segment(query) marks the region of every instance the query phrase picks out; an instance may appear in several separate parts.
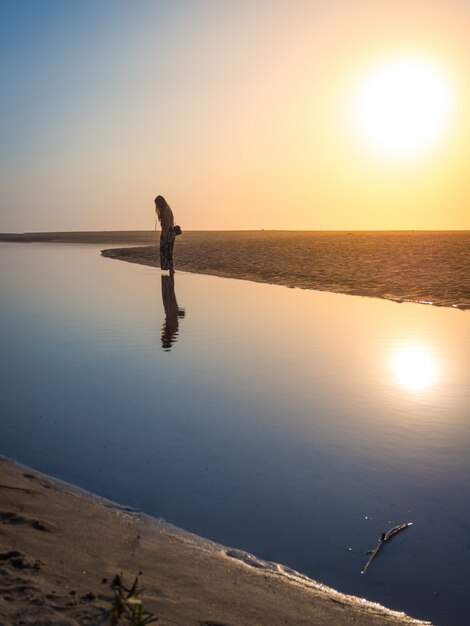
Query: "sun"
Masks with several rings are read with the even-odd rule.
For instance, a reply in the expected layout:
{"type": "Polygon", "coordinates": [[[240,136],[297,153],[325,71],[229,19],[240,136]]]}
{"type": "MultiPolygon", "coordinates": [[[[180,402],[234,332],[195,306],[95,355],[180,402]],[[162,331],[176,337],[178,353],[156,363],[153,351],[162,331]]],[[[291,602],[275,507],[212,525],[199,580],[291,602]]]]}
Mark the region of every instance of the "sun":
{"type": "Polygon", "coordinates": [[[448,125],[453,97],[449,79],[438,63],[431,60],[414,56],[400,56],[392,59],[377,67],[364,76],[357,89],[354,110],[356,125],[362,137],[378,150],[386,155],[401,157],[414,156],[430,149],[443,134],[448,125]]]}

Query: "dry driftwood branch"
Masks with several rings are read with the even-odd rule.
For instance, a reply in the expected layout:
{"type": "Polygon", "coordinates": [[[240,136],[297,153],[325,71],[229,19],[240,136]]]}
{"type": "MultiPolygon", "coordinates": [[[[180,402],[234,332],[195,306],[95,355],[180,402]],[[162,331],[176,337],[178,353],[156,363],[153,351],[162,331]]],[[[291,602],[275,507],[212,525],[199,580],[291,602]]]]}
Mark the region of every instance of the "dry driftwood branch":
{"type": "Polygon", "coordinates": [[[391,539],[395,535],[399,532],[407,528],[413,524],[410,522],[398,525],[393,528],[386,533],[383,533],[376,548],[372,551],[368,560],[361,572],[363,574],[366,572],[373,560],[377,555],[385,543],[391,539]]]}

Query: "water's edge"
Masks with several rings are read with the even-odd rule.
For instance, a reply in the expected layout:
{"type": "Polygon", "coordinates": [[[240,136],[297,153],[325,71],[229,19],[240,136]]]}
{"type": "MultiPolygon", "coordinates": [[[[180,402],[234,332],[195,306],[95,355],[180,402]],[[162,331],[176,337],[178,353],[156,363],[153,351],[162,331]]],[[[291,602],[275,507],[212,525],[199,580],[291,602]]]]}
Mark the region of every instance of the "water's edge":
{"type": "Polygon", "coordinates": [[[418,626],[431,626],[431,622],[419,620],[411,617],[402,612],[391,610],[379,603],[355,596],[342,593],[302,574],[289,567],[278,563],[265,561],[245,551],[227,547],[178,527],[163,519],[154,517],[134,508],[118,503],[63,480],[57,477],[46,474],[1,454],[0,459],[19,469],[23,472],[27,472],[47,482],[48,486],[53,490],[78,494],[87,501],[128,516],[146,520],[159,532],[170,538],[175,536],[216,558],[229,558],[237,560],[243,565],[280,578],[284,582],[314,593],[320,593],[334,602],[340,602],[353,608],[368,611],[383,616],[395,619],[402,623],[418,626]]]}
{"type": "MultiPolygon", "coordinates": [[[[246,280],[253,282],[282,286],[289,288],[296,288],[334,293],[345,295],[383,299],[397,304],[410,303],[462,310],[470,310],[470,304],[462,303],[449,303],[410,297],[400,297],[396,295],[355,288],[338,288],[334,289],[319,283],[303,284],[294,278],[288,280],[272,275],[266,277],[255,274],[245,274],[233,268],[227,269],[205,268],[183,260],[178,263],[178,268],[183,271],[231,279],[246,280]]],[[[150,267],[159,267],[156,246],[140,247],[102,249],[100,254],[104,257],[142,265],[150,267]]]]}

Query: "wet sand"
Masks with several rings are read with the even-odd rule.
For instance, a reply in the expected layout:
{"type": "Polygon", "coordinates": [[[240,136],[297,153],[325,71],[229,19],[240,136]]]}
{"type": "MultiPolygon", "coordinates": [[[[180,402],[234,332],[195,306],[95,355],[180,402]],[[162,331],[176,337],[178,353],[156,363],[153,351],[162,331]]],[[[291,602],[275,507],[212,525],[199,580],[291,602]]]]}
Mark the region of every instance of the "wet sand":
{"type": "MultiPolygon", "coordinates": [[[[177,238],[174,255],[176,268],[187,271],[294,287],[390,299],[399,302],[410,301],[466,309],[470,308],[470,232],[332,232],[252,231],[228,232],[188,232],[177,238]]],[[[105,256],[152,266],[159,266],[158,251],[154,246],[146,247],[108,250],[102,251],[105,256]]]]}
{"type": "Polygon", "coordinates": [[[38,624],[44,626],[107,625],[115,592],[112,583],[117,573],[128,586],[139,573],[143,591],[141,598],[145,610],[159,618],[157,624],[189,626],[273,626],[290,624],[297,626],[349,625],[374,626],[424,624],[400,613],[390,612],[378,605],[342,594],[280,567],[264,563],[248,555],[203,540],[150,517],[122,508],[0,457],[0,623],[5,625],[38,624]]]}

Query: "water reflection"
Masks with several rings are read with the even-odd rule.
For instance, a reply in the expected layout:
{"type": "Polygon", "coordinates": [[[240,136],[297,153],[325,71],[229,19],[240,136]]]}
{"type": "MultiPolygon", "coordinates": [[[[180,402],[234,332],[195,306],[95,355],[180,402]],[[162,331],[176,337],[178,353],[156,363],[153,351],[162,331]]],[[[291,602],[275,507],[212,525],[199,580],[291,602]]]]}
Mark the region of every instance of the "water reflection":
{"type": "Polygon", "coordinates": [[[435,354],[428,347],[408,345],[397,349],[393,354],[391,361],[391,365],[394,377],[398,384],[408,389],[418,391],[427,389],[436,383],[438,372],[437,360],[435,354]]]}
{"type": "Polygon", "coordinates": [[[173,344],[177,339],[179,327],[179,319],[185,317],[185,312],[184,308],[178,306],[175,293],[175,285],[174,276],[162,275],[161,279],[162,299],[165,312],[165,320],[162,329],[161,339],[163,351],[170,351],[173,344]]]}
{"type": "Polygon", "coordinates": [[[162,277],[162,296],[158,290],[159,271],[100,257],[98,248],[41,244],[0,246],[0,389],[2,396],[0,452],[118,502],[132,506],[207,537],[286,564],[325,583],[448,626],[468,623],[469,547],[470,395],[470,312],[285,288],[178,272],[178,297],[192,312],[181,322],[173,280],[162,277]],[[403,521],[414,521],[413,530],[397,540],[364,577],[359,575],[365,552],[383,532],[403,521]],[[182,329],[185,343],[170,350],[182,329]],[[155,332],[167,347],[156,352],[155,332]],[[294,310],[302,323],[286,325],[294,310]]]}

